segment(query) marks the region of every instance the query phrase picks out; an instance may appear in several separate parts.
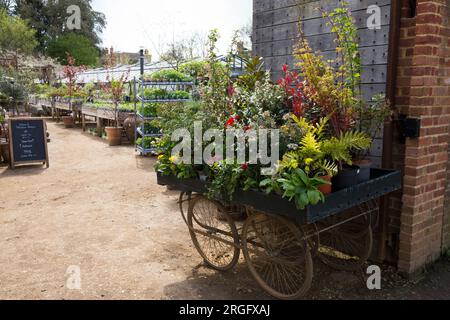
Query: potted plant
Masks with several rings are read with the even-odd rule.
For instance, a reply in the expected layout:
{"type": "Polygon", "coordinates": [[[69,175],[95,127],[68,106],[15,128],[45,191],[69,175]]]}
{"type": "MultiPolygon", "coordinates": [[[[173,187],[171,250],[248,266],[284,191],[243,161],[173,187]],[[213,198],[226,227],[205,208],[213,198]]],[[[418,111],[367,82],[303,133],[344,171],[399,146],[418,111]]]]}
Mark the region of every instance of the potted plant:
{"type": "MultiPolygon", "coordinates": [[[[392,115],[392,111],[388,102],[384,94],[378,94],[374,96],[369,104],[361,103],[358,111],[359,115],[358,123],[360,131],[365,133],[374,140],[381,134],[384,121],[392,115]]],[[[359,178],[359,182],[364,182],[370,180],[370,174],[373,163],[369,158],[370,153],[369,149],[354,153],[354,158],[353,165],[359,167],[360,171],[359,178]]]]}
{"type": "Polygon", "coordinates": [[[76,66],[76,61],[74,57],[67,53],[67,64],[64,68],[63,73],[64,77],[67,81],[66,97],[70,106],[70,110],[72,110],[72,115],[62,117],[64,124],[66,128],[70,128],[74,127],[76,114],[79,107],[82,102],[82,90],[77,84],[77,75],[86,69],[84,66],[76,66]]]}
{"type": "Polygon", "coordinates": [[[339,171],[333,180],[333,187],[338,190],[347,188],[358,184],[360,171],[359,167],[353,165],[352,152],[367,150],[371,145],[372,141],[364,132],[352,131],[341,135],[338,137],[333,137],[323,143],[322,149],[339,165],[339,171]]]}
{"type": "Polygon", "coordinates": [[[310,205],[316,205],[321,202],[325,202],[325,198],[322,192],[320,192],[319,187],[327,183],[317,175],[311,178],[301,169],[297,169],[290,173],[284,173],[282,178],[278,180],[278,182],[283,190],[284,191],[283,198],[287,198],[291,201],[295,199],[295,203],[298,209],[303,210],[310,205]]]}
{"type": "Polygon", "coordinates": [[[102,89],[111,97],[114,108],[114,126],[110,126],[105,128],[106,133],[108,142],[110,146],[116,146],[121,145],[122,141],[122,133],[123,129],[120,125],[119,114],[119,106],[123,99],[123,95],[125,87],[128,77],[128,72],[121,74],[119,79],[110,78],[108,75],[107,79],[108,83],[103,85],[102,84],[102,89]]]}

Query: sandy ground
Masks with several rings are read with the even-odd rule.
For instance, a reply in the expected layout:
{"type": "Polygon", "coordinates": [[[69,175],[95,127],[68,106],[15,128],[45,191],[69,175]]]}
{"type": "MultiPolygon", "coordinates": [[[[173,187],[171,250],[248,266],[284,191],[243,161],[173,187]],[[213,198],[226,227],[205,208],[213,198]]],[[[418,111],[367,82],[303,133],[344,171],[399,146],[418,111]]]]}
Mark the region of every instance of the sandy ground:
{"type": "MultiPolygon", "coordinates": [[[[48,126],[53,141],[49,144],[50,168],[28,167],[11,171],[5,167],[0,167],[0,299],[270,299],[255,284],[242,261],[234,271],[224,274],[207,269],[193,247],[186,227],[179,214],[177,204],[177,194],[157,185],[153,168],[154,160],[136,156],[131,146],[110,148],[101,139],[80,133],[79,129],[69,130],[50,122],[48,126]],[[81,272],[81,290],[71,290],[66,286],[71,266],[79,267],[81,272]]],[[[450,298],[450,262],[445,260],[420,283],[407,282],[385,268],[382,291],[372,292],[367,290],[363,273],[338,273],[316,262],[317,274],[309,299],[415,299],[450,298]]]]}

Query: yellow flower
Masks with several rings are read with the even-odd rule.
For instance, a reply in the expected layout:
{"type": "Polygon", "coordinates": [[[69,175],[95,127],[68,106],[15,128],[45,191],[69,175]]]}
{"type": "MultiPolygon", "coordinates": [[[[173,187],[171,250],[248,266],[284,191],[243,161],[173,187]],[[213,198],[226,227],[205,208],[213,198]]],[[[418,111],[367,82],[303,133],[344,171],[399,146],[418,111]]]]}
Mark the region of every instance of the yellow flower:
{"type": "Polygon", "coordinates": [[[165,156],[166,155],[159,155],[158,160],[162,160],[165,156]]]}
{"type": "Polygon", "coordinates": [[[305,158],[305,163],[306,165],[310,165],[314,160],[311,158],[307,158],[306,160],[305,158]]]}
{"type": "Polygon", "coordinates": [[[171,163],[175,163],[178,159],[178,157],[176,156],[171,156],[169,159],[169,160],[171,163]]]}

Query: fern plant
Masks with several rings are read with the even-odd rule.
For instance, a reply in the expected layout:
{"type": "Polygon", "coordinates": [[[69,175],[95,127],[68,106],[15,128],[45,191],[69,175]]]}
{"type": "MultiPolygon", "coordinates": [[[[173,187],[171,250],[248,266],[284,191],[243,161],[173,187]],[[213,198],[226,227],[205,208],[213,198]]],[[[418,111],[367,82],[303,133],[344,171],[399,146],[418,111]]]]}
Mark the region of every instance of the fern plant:
{"type": "Polygon", "coordinates": [[[366,150],[370,147],[372,140],[365,133],[359,132],[348,132],[343,134],[339,137],[333,137],[329,138],[327,134],[328,118],[324,118],[315,124],[310,123],[305,119],[292,116],[292,118],[304,135],[299,142],[298,148],[285,154],[279,166],[281,172],[290,171],[294,170],[298,168],[303,168],[308,175],[319,173],[325,175],[334,176],[338,173],[339,165],[342,169],[343,164],[352,164],[352,153],[356,151],[366,150]]]}
{"type": "Polygon", "coordinates": [[[323,143],[322,148],[323,152],[330,156],[333,160],[339,163],[341,170],[344,164],[352,165],[352,152],[366,150],[371,147],[372,139],[368,137],[365,133],[354,131],[356,132],[349,132],[342,134],[339,138],[333,137],[323,143]]]}

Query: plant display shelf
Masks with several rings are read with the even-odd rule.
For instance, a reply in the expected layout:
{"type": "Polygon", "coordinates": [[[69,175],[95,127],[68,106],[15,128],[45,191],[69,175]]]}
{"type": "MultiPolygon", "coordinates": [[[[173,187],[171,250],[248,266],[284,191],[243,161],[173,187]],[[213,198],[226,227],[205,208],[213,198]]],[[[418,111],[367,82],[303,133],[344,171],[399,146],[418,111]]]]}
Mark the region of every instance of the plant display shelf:
{"type": "Polygon", "coordinates": [[[174,176],[165,176],[161,173],[157,173],[158,184],[181,192],[179,205],[182,216],[188,227],[194,245],[208,266],[220,271],[231,270],[239,261],[239,257],[242,251],[248,267],[256,282],[269,294],[278,299],[289,300],[297,299],[305,295],[310,289],[314,273],[313,257],[316,257],[329,266],[338,270],[351,271],[359,270],[370,257],[373,246],[373,235],[372,226],[377,219],[379,198],[400,189],[402,185],[402,177],[399,171],[371,169],[371,180],[346,189],[336,191],[326,197],[325,203],[315,206],[310,206],[303,210],[298,210],[294,203],[277,194],[267,195],[259,191],[240,191],[235,194],[232,201],[218,198],[210,199],[204,195],[208,192],[208,183],[199,179],[191,179],[181,180],[174,176]]]}
{"type": "Polygon", "coordinates": [[[138,96],[138,98],[139,102],[146,103],[170,103],[187,102],[191,100],[192,99],[143,99],[142,97],[138,96]]]}
{"type": "MultiPolygon", "coordinates": [[[[87,103],[82,106],[81,114],[82,118],[82,129],[85,133],[88,124],[92,124],[96,125],[97,135],[101,136],[104,129],[105,124],[103,120],[114,121],[115,119],[114,108],[107,106],[103,107],[95,106],[91,104],[87,103]],[[87,117],[95,118],[95,122],[87,122],[87,117]]],[[[131,116],[134,117],[136,111],[128,109],[121,109],[119,106],[118,113],[118,118],[120,123],[122,123],[131,116]]]]}
{"type": "Polygon", "coordinates": [[[138,112],[136,112],[136,116],[141,120],[153,121],[154,120],[162,119],[161,117],[155,116],[151,117],[147,117],[143,115],[138,112]]]}
{"type": "MultiPolygon", "coordinates": [[[[169,91],[181,90],[185,91],[189,88],[193,88],[194,84],[193,82],[186,82],[154,81],[149,81],[135,80],[135,91],[137,93],[136,86],[140,86],[140,93],[136,95],[136,99],[140,104],[143,110],[146,104],[155,103],[161,104],[182,103],[190,101],[192,99],[175,99],[165,98],[149,99],[145,99],[145,88],[164,88],[169,91]]],[[[150,154],[154,154],[157,150],[154,148],[145,148],[145,138],[158,138],[162,137],[162,133],[146,132],[145,125],[155,120],[162,119],[157,116],[151,117],[147,117],[141,114],[137,109],[135,110],[136,116],[136,128],[135,133],[136,141],[136,151],[145,156],[150,154]],[[140,137],[143,142],[139,145],[136,140],[140,137]]]]}
{"type": "MultiPolygon", "coordinates": [[[[112,107],[101,107],[93,106],[88,104],[84,104],[82,108],[82,114],[88,116],[95,117],[99,117],[103,119],[110,120],[115,120],[114,112],[114,108],[112,107]]],[[[122,109],[119,107],[118,109],[119,119],[123,120],[130,115],[134,115],[135,111],[134,110],[126,109],[122,109]]]]}

